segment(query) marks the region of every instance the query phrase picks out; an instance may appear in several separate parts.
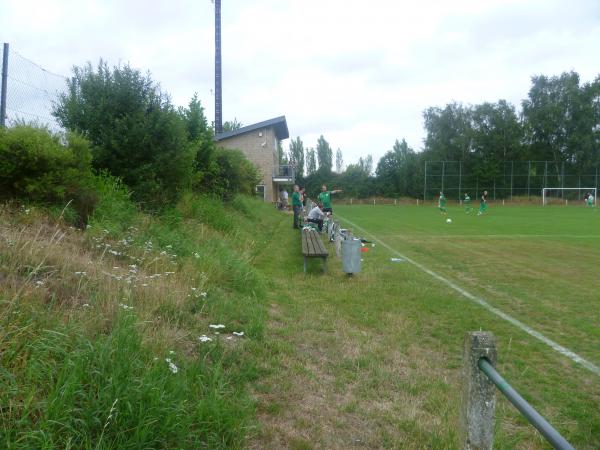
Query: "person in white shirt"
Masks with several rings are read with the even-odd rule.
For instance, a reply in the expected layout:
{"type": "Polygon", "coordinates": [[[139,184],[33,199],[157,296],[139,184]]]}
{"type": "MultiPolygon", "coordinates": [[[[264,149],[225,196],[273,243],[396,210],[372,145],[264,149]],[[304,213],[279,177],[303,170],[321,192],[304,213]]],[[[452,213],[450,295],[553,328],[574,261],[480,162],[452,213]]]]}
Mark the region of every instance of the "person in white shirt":
{"type": "Polygon", "coordinates": [[[288,193],[286,189],[283,189],[281,193],[281,201],[283,209],[288,209],[288,193]]]}
{"type": "Polygon", "coordinates": [[[318,226],[318,231],[321,232],[323,227],[323,223],[325,215],[323,211],[323,205],[324,204],[320,203],[310,210],[307,217],[308,222],[316,223],[318,226]]]}

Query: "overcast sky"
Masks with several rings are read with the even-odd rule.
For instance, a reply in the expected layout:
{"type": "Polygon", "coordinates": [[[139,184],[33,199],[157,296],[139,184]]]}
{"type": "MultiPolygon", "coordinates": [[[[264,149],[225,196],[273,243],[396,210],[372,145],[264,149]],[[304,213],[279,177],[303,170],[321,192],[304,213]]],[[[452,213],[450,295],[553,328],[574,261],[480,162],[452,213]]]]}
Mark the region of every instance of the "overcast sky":
{"type": "MultiPolygon", "coordinates": [[[[422,112],[429,106],[443,106],[452,100],[470,104],[506,99],[517,106],[527,95],[532,74],[557,75],[575,69],[586,82],[600,74],[600,0],[424,0],[414,1],[382,0],[375,2],[349,0],[222,0],[224,120],[236,118],[246,125],[285,114],[291,136],[301,136],[306,146],[314,146],[322,133],[334,149],[341,148],[346,164],[372,153],[375,163],[401,137],[417,150],[422,147],[424,135],[422,112]]],[[[103,58],[113,65],[124,61],[151,74],[177,105],[185,105],[197,91],[210,121],[214,120],[213,76],[214,52],[214,6],[210,0],[129,1],[125,0],[0,0],[0,40],[11,43],[11,48],[50,71],[68,75],[72,66],[103,58]]]]}

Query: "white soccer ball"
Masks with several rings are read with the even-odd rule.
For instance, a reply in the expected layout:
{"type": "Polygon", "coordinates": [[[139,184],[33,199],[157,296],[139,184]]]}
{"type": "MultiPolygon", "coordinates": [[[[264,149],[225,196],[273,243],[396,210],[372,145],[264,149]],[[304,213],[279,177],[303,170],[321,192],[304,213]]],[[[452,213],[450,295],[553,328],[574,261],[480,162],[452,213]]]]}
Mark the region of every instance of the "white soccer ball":
{"type": "Polygon", "coordinates": [[[452,221],[452,219],[448,218],[446,219],[446,223],[451,223],[452,221]]]}

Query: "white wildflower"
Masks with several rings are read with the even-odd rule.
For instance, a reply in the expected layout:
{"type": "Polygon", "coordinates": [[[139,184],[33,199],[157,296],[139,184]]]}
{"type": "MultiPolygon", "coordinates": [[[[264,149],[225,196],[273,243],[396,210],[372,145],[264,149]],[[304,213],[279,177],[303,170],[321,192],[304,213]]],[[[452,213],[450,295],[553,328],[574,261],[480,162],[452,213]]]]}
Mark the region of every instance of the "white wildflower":
{"type": "Polygon", "coordinates": [[[244,336],[244,332],[243,331],[241,332],[235,332],[234,330],[233,334],[237,336],[244,336]]]}
{"type": "Polygon", "coordinates": [[[225,328],[225,325],[221,324],[210,324],[209,327],[215,329],[220,329],[225,328]]]}
{"type": "Polygon", "coordinates": [[[82,305],[82,307],[87,308],[88,308],[91,306],[87,303],[86,303],[82,305]]]}
{"type": "Polygon", "coordinates": [[[87,275],[87,272],[83,271],[82,271],[75,272],[75,275],[82,276],[82,277],[87,275]]]}
{"type": "Polygon", "coordinates": [[[175,374],[178,372],[178,369],[176,365],[172,362],[170,358],[166,358],[166,361],[168,364],[170,371],[175,374]]]}
{"type": "Polygon", "coordinates": [[[129,306],[125,304],[121,303],[118,305],[125,310],[133,310],[134,308],[133,306],[129,306]]]}
{"type": "Polygon", "coordinates": [[[209,337],[205,335],[203,335],[197,338],[201,342],[207,342],[212,341],[212,338],[209,337]]]}

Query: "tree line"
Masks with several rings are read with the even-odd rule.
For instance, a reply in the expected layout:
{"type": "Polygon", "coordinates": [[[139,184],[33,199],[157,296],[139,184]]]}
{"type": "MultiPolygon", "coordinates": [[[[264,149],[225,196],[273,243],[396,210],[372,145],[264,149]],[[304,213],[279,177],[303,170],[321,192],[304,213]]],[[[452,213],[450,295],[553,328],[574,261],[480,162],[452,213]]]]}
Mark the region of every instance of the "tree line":
{"type": "Polygon", "coordinates": [[[520,110],[505,100],[472,105],[453,102],[441,107],[429,107],[423,113],[426,135],[421,151],[416,151],[408,145],[405,139],[396,140],[392,147],[374,166],[370,155],[343,169],[343,157],[340,148],[336,152],[334,173],[332,148],[324,137],[320,137],[315,148],[306,148],[299,137],[291,141],[287,154],[283,155],[283,162],[293,162],[296,166],[299,182],[306,185],[309,193],[316,192],[322,183],[344,190],[345,195],[353,197],[383,196],[390,197],[419,197],[423,195],[424,165],[425,161],[460,161],[465,174],[470,177],[477,177],[482,186],[503,174],[505,163],[512,161],[550,161],[556,176],[560,178],[559,167],[566,165],[571,173],[582,175],[592,173],[600,164],[600,75],[590,82],[582,82],[578,73],[572,71],[556,76],[533,76],[527,98],[521,101],[520,110]]]}

